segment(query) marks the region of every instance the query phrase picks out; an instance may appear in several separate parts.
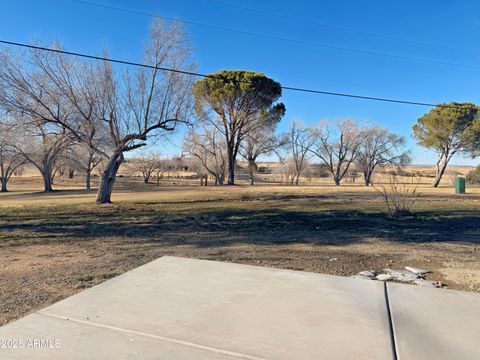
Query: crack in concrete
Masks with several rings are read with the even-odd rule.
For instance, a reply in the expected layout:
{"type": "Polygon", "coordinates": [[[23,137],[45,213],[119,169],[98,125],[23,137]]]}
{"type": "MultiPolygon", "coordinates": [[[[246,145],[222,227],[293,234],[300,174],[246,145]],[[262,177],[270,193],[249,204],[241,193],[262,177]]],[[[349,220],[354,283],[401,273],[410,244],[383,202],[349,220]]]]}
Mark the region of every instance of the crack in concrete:
{"type": "Polygon", "coordinates": [[[133,330],[126,329],[114,326],[92,322],[93,321],[88,321],[66,317],[43,311],[40,312],[36,312],[39,314],[63,320],[70,321],[80,324],[93,326],[111,330],[135,335],[145,337],[177,344],[193,348],[214,352],[220,354],[243,359],[252,360],[266,360],[266,359],[227,350],[220,349],[177,339],[147,333],[133,330]]]}

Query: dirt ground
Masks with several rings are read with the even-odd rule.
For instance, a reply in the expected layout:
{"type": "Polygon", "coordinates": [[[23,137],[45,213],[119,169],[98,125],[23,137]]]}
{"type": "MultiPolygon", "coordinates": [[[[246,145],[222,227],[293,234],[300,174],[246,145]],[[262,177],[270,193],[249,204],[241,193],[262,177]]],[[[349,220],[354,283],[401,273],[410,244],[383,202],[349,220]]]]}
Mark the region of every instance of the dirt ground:
{"type": "Polygon", "coordinates": [[[422,197],[411,215],[394,219],[385,213],[384,205],[374,190],[359,186],[256,186],[214,187],[133,185],[126,183],[119,185],[113,198],[116,203],[105,206],[94,206],[94,193],[68,187],[51,194],[38,193],[36,189],[16,187],[9,194],[0,194],[0,325],[164,255],[182,256],[349,276],[363,270],[402,269],[407,265],[425,268],[434,271],[427,278],[440,281],[450,288],[480,292],[480,189],[470,189],[467,196],[455,196],[451,187],[436,189],[422,188],[422,197]]]}

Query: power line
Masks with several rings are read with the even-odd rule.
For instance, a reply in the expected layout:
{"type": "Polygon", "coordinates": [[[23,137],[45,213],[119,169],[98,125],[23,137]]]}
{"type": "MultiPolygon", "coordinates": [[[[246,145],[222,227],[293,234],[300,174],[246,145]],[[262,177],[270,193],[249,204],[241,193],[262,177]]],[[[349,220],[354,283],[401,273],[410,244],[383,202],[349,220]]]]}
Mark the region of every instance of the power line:
{"type": "Polygon", "coordinates": [[[253,13],[270,16],[307,24],[339,31],[364,35],[391,40],[404,42],[419,45],[443,49],[465,52],[469,53],[480,54],[480,51],[469,49],[440,45],[422,41],[403,38],[372,32],[370,32],[343,27],[306,19],[294,17],[282,14],[267,11],[224,2],[217,0],[206,0],[212,3],[227,7],[239,9],[253,13]]]}
{"type": "Polygon", "coordinates": [[[448,106],[422,102],[403,100],[394,99],[388,98],[384,98],[368,96],[351,94],[347,93],[331,92],[311,89],[292,87],[286,86],[282,86],[282,89],[287,90],[310,93],[326,95],[343,97],[354,98],[358,99],[379,101],[383,102],[398,103],[403,104],[424,106],[431,107],[441,106],[446,107],[457,107],[455,106],[448,106]]]}
{"type": "Polygon", "coordinates": [[[404,60],[427,63],[465,68],[479,69],[480,65],[466,64],[442,61],[438,60],[421,58],[399,55],[390,54],[379,52],[333,45],[310,41],[279,36],[237,29],[187,20],[162,16],[146,12],[119,7],[83,0],[71,0],[74,2],[91,6],[97,7],[154,18],[159,18],[168,21],[176,22],[214,29],[222,31],[237,33],[250,36],[259,37],[271,40],[283,41],[293,43],[331,49],[359,53],[365,55],[382,57],[395,59],[398,60],[404,60]]]}
{"type": "Polygon", "coordinates": [[[103,57],[75,52],[68,51],[59,49],[55,49],[34,45],[4,40],[0,40],[0,43],[8,45],[32,49],[37,50],[45,51],[67,55],[84,58],[104,61],[126,65],[141,67],[183,74],[201,77],[211,77],[213,76],[194,72],[181,70],[162,67],[129,61],[103,57]]]}
{"type": "MultiPolygon", "coordinates": [[[[117,59],[97,56],[93,55],[52,48],[4,40],[0,40],[0,44],[50,52],[55,53],[83,58],[103,61],[125,65],[154,69],[170,72],[178,73],[192,76],[225,80],[224,78],[218,75],[211,74],[207,74],[168,68],[151,65],[135,62],[117,59]]],[[[359,99],[395,103],[431,107],[442,106],[440,107],[458,108],[461,106],[441,105],[424,102],[403,100],[388,98],[377,97],[346,93],[325,91],[321,90],[303,88],[287,86],[280,86],[284,90],[333,96],[359,99]]]]}

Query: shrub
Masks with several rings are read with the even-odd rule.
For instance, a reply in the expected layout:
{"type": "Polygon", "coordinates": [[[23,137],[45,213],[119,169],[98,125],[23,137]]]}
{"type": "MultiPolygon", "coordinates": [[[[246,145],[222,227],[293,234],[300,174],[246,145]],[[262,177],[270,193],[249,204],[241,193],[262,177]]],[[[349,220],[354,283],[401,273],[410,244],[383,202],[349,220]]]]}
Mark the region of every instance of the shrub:
{"type": "Polygon", "coordinates": [[[392,216],[399,216],[411,214],[411,210],[413,206],[417,201],[420,196],[418,192],[418,187],[421,181],[421,177],[411,178],[406,182],[399,182],[399,175],[395,172],[389,175],[388,183],[374,186],[374,189],[378,192],[379,196],[383,199],[386,205],[388,213],[392,216]]]}
{"type": "Polygon", "coordinates": [[[474,169],[469,172],[466,176],[466,179],[467,183],[472,184],[480,184],[480,165],[474,169]]]}

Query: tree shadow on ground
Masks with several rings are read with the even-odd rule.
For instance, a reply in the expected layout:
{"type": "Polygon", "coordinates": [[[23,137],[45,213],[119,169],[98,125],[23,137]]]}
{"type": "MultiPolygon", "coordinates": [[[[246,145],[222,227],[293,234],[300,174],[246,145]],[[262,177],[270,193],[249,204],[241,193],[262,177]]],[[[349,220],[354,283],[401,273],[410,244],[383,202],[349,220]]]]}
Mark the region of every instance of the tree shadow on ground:
{"type": "Polygon", "coordinates": [[[436,242],[451,242],[480,243],[480,212],[471,210],[461,211],[435,211],[421,212],[398,218],[393,218],[383,213],[367,213],[360,211],[296,211],[278,208],[260,209],[206,209],[196,212],[192,210],[183,213],[131,208],[123,211],[113,208],[96,214],[85,210],[77,209],[64,214],[31,214],[3,216],[0,226],[1,232],[0,239],[4,246],[21,245],[25,244],[67,242],[71,239],[89,240],[114,237],[123,242],[149,241],[166,245],[189,245],[199,247],[211,247],[245,243],[271,244],[296,243],[343,245],[360,242],[370,238],[392,241],[417,243],[436,242]]]}

